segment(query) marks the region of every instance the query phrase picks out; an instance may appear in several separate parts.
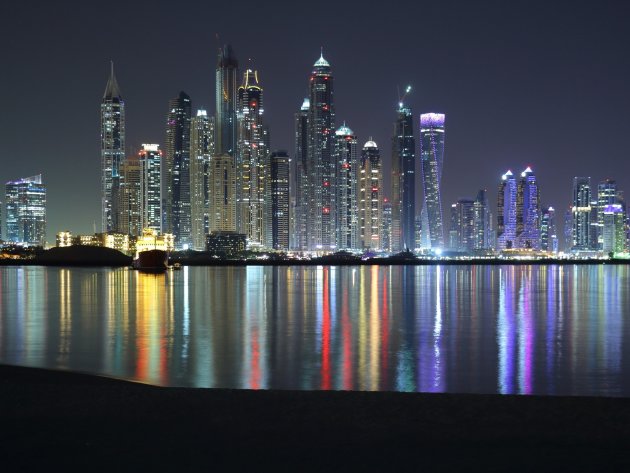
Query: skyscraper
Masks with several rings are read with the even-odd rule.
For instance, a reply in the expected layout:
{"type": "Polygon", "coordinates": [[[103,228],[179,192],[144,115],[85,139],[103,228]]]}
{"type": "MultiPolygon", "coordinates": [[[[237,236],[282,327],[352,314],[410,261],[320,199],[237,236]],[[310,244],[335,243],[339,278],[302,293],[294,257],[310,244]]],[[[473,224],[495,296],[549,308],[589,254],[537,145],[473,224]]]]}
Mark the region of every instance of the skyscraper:
{"type": "Polygon", "coordinates": [[[382,247],[383,251],[390,252],[391,250],[391,236],[392,214],[392,205],[390,199],[385,197],[383,200],[382,235],[382,247]]]}
{"type": "Polygon", "coordinates": [[[151,229],[157,234],[162,233],[162,221],[163,217],[162,204],[162,162],[163,154],[158,144],[142,144],[143,148],[139,151],[141,199],[142,229],[151,229]]]}
{"type": "Polygon", "coordinates": [[[424,206],[426,210],[428,226],[427,231],[432,249],[441,249],[444,245],[441,194],[441,183],[444,151],[445,115],[437,113],[427,113],[420,116],[421,122],[420,126],[422,178],[424,194],[424,206]]]}
{"type": "Polygon", "coordinates": [[[236,171],[234,161],[234,157],[226,153],[224,154],[216,155],[212,157],[209,176],[210,180],[210,207],[211,211],[210,226],[210,232],[236,232],[236,171]]]}
{"type": "Polygon", "coordinates": [[[596,224],[597,228],[596,232],[597,244],[597,249],[603,249],[603,235],[604,219],[603,210],[610,205],[618,204],[618,191],[616,181],[612,179],[608,178],[598,184],[597,201],[597,205],[594,207],[597,214],[595,221],[591,217],[591,227],[596,224]]]}
{"type": "Polygon", "coordinates": [[[271,245],[272,249],[285,251],[289,249],[290,222],[289,218],[290,206],[290,191],[289,187],[290,167],[290,161],[287,151],[276,151],[270,154],[269,161],[270,170],[269,177],[270,198],[266,200],[270,201],[271,227],[271,245]]]}
{"type": "Polygon", "coordinates": [[[359,168],[359,161],[357,145],[357,138],[352,130],[345,123],[335,131],[334,150],[334,158],[336,162],[336,179],[328,181],[330,186],[336,189],[336,197],[334,206],[336,222],[333,227],[337,230],[336,247],[342,250],[354,250],[359,248],[359,209],[358,204],[359,168]]]}
{"type": "Polygon", "coordinates": [[[295,206],[294,249],[303,251],[308,249],[307,226],[310,204],[309,198],[313,198],[314,194],[310,189],[312,181],[310,178],[310,169],[308,159],[308,121],[310,106],[310,102],[309,98],[305,98],[299,112],[295,113],[295,156],[293,170],[295,206]]]}
{"type": "Polygon", "coordinates": [[[200,109],[191,121],[191,136],[190,141],[191,145],[190,158],[190,200],[192,248],[199,251],[205,250],[206,242],[206,236],[209,231],[209,210],[208,175],[211,157],[214,153],[214,119],[208,116],[206,110],[200,109]]]}
{"type": "Polygon", "coordinates": [[[609,204],[601,209],[603,225],[603,239],[602,248],[605,253],[620,253],[626,251],[625,220],[625,215],[621,204],[609,204]]]}
{"type": "Polygon", "coordinates": [[[517,195],[516,236],[516,248],[540,250],[540,206],[539,189],[535,175],[529,166],[522,173],[518,184],[517,195]]]}
{"type": "Polygon", "coordinates": [[[128,235],[138,236],[142,234],[141,183],[141,168],[138,156],[132,155],[123,160],[120,166],[119,194],[118,205],[117,232],[128,235]]]}
{"type": "Polygon", "coordinates": [[[307,249],[312,250],[327,250],[334,249],[336,245],[335,218],[335,188],[334,184],[335,170],[335,165],[333,157],[333,145],[335,126],[335,116],[333,94],[333,77],[330,65],[323,57],[323,53],[314,64],[309,84],[308,145],[307,172],[308,186],[308,210],[306,226],[306,231],[308,240],[307,249]]]}
{"type": "Polygon", "coordinates": [[[117,215],[116,202],[118,194],[119,168],[125,154],[125,107],[114,72],[113,61],[110,74],[101,103],[101,161],[102,231],[107,232],[114,231],[117,226],[116,219],[117,215]]]}
{"type": "Polygon", "coordinates": [[[383,194],[382,169],[379,149],[376,143],[371,139],[365,143],[362,151],[359,178],[359,217],[360,239],[362,248],[375,250],[383,248],[382,223],[382,206],[383,194]]]}
{"type": "Polygon", "coordinates": [[[573,181],[572,231],[572,251],[586,251],[591,250],[590,242],[591,204],[590,177],[575,177],[573,181]]]}
{"type": "Polygon", "coordinates": [[[216,153],[221,154],[227,153],[234,156],[236,152],[237,138],[237,124],[236,120],[238,63],[232,48],[229,44],[222,47],[219,52],[216,73],[216,86],[215,90],[216,106],[215,129],[215,143],[216,153]]]}
{"type": "Polygon", "coordinates": [[[176,248],[186,248],[192,245],[191,236],[190,190],[190,141],[191,101],[189,96],[183,91],[178,96],[169,101],[169,111],[167,119],[166,138],[166,154],[163,166],[163,197],[165,201],[165,231],[174,234],[176,248]]]}
{"type": "Polygon", "coordinates": [[[555,211],[553,207],[550,207],[542,211],[541,228],[541,250],[547,252],[558,253],[558,238],[555,217],[555,211]]]}
{"type": "Polygon", "coordinates": [[[488,207],[487,192],[485,189],[480,189],[474,202],[474,241],[473,248],[476,250],[484,250],[492,248],[491,239],[491,213],[488,207]]]}
{"type": "Polygon", "coordinates": [[[42,182],[41,175],[31,176],[6,183],[6,210],[7,242],[22,243],[29,245],[45,246],[46,242],[46,187],[42,182]]]}
{"type": "Polygon", "coordinates": [[[497,213],[497,245],[499,250],[511,249],[516,248],[517,205],[517,184],[512,172],[509,169],[502,177],[499,187],[497,213]]]}
{"type": "Polygon", "coordinates": [[[475,249],[475,218],[474,207],[475,201],[471,199],[462,198],[464,199],[459,199],[456,205],[457,213],[457,224],[458,232],[457,236],[458,248],[459,251],[470,252],[475,249]]]}
{"type": "Polygon", "coordinates": [[[270,242],[271,237],[266,230],[270,230],[270,216],[264,210],[266,189],[269,169],[267,165],[269,137],[267,129],[263,121],[263,90],[259,82],[257,72],[247,68],[244,74],[243,83],[238,89],[237,100],[237,114],[238,134],[236,158],[237,180],[237,232],[247,235],[248,245],[260,248],[270,242]]]}
{"type": "Polygon", "coordinates": [[[392,142],[392,197],[391,201],[392,209],[391,244],[394,252],[407,248],[411,249],[415,248],[415,218],[416,214],[415,205],[415,143],[412,110],[401,101],[398,105],[397,118],[394,124],[394,134],[392,142]]]}

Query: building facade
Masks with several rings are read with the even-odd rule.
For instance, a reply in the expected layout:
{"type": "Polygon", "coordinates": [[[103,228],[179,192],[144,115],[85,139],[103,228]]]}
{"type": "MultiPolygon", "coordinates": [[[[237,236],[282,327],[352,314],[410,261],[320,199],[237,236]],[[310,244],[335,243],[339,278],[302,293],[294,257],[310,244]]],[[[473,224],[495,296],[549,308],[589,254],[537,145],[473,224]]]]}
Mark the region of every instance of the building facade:
{"type": "Polygon", "coordinates": [[[334,210],[334,219],[333,228],[336,228],[336,248],[342,250],[355,250],[359,248],[359,215],[358,202],[359,170],[359,161],[357,145],[357,138],[352,131],[345,123],[335,131],[334,154],[337,169],[335,179],[328,180],[326,185],[336,189],[335,204],[331,208],[331,214],[334,210]]]}
{"type": "Polygon", "coordinates": [[[542,211],[541,226],[541,241],[540,250],[551,253],[557,253],[559,249],[559,241],[557,231],[555,210],[552,206],[542,211]]]}
{"type": "Polygon", "coordinates": [[[295,198],[295,225],[293,230],[294,238],[293,249],[303,251],[308,250],[307,224],[310,206],[312,205],[309,199],[314,196],[314,192],[310,188],[312,181],[309,177],[309,172],[310,168],[308,160],[308,122],[310,106],[310,98],[305,98],[299,112],[295,113],[294,119],[295,125],[295,154],[294,165],[292,169],[294,188],[293,194],[295,198]]]}
{"type": "Polygon", "coordinates": [[[289,240],[291,232],[290,219],[290,158],[286,151],[279,150],[272,153],[269,157],[269,178],[270,188],[268,202],[270,202],[271,228],[271,242],[268,246],[276,250],[285,251],[289,250],[289,240]]]}
{"type": "Polygon", "coordinates": [[[364,144],[361,156],[359,179],[359,234],[361,246],[364,250],[383,250],[383,228],[382,224],[383,204],[383,176],[379,149],[376,143],[371,139],[364,144]]]}
{"type": "Polygon", "coordinates": [[[163,218],[162,197],[162,164],[163,154],[158,144],[142,144],[143,148],[139,151],[140,175],[140,184],[142,224],[142,230],[149,228],[158,234],[163,232],[162,222],[163,218]]]}
{"type": "Polygon", "coordinates": [[[444,246],[443,223],[441,195],[441,183],[444,153],[445,129],[445,115],[438,113],[427,113],[421,115],[420,131],[422,179],[424,195],[423,206],[426,212],[428,227],[422,231],[427,234],[430,241],[431,249],[439,249],[444,246]]]}
{"type": "Polygon", "coordinates": [[[535,175],[529,166],[522,173],[518,184],[517,195],[516,236],[516,247],[522,249],[540,250],[540,196],[538,184],[535,175]]]}
{"type": "Polygon", "coordinates": [[[137,236],[141,234],[142,230],[142,206],[141,171],[140,161],[138,156],[128,156],[122,163],[120,167],[120,176],[118,205],[117,232],[123,234],[137,236]]]}
{"type": "Polygon", "coordinates": [[[206,249],[206,236],[209,231],[209,184],[208,176],[211,157],[214,153],[214,119],[208,116],[206,110],[200,109],[191,121],[190,180],[191,243],[193,250],[202,251],[206,249]]]}
{"type": "Polygon", "coordinates": [[[572,229],[572,245],[571,250],[575,252],[592,250],[590,233],[591,229],[591,196],[590,177],[575,177],[573,181],[572,229]]]}
{"type": "Polygon", "coordinates": [[[217,154],[229,154],[234,156],[236,152],[237,138],[237,120],[236,116],[237,98],[238,62],[230,44],[224,46],[219,50],[216,72],[215,94],[216,104],[215,127],[215,149],[217,154]]]}
{"type": "Polygon", "coordinates": [[[7,241],[32,246],[46,246],[46,186],[42,182],[41,174],[31,177],[23,178],[6,183],[6,192],[5,196],[6,206],[6,213],[7,241]]]}
{"type": "Polygon", "coordinates": [[[210,233],[217,232],[236,232],[236,173],[234,157],[226,153],[213,156],[211,162],[209,175],[210,183],[210,207],[211,211],[210,220],[210,233]]]}
{"type": "Polygon", "coordinates": [[[499,250],[507,250],[516,248],[517,197],[517,182],[512,172],[509,169],[503,176],[499,186],[497,212],[497,246],[499,250]]]}

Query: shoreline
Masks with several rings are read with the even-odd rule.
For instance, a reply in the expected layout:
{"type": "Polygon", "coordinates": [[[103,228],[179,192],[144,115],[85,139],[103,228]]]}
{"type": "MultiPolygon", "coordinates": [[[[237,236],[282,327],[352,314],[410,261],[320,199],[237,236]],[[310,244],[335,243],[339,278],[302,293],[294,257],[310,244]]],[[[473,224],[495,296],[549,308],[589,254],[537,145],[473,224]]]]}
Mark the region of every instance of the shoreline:
{"type": "Polygon", "coordinates": [[[0,365],[0,451],[16,469],[68,461],[84,466],[128,468],[135,466],[187,471],[213,467],[221,471],[269,467],[276,471],[317,471],[361,468],[371,471],[386,471],[411,465],[430,471],[472,471],[490,468],[521,471],[568,471],[602,471],[603,466],[630,467],[630,398],[557,397],[469,394],[443,394],[347,391],[262,391],[192,388],[165,388],[86,374],[4,365],[0,365]]]}

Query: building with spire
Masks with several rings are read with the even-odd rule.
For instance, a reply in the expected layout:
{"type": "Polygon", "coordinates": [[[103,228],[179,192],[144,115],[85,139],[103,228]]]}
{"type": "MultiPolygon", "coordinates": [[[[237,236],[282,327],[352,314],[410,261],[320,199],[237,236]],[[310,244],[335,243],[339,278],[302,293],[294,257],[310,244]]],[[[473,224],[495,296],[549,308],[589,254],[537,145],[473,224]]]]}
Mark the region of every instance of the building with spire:
{"type": "Polygon", "coordinates": [[[292,248],[296,250],[303,251],[308,250],[307,223],[310,203],[308,199],[315,194],[310,189],[312,179],[309,179],[308,169],[310,169],[308,159],[308,121],[310,106],[310,102],[309,98],[304,98],[300,111],[296,112],[294,117],[295,121],[295,157],[292,169],[295,204],[294,218],[295,222],[293,230],[294,239],[292,248]]]}
{"type": "Polygon", "coordinates": [[[110,74],[101,103],[101,200],[102,232],[109,232],[117,230],[117,203],[120,165],[125,156],[125,105],[114,72],[114,67],[112,61],[110,74]]]}
{"type": "Polygon", "coordinates": [[[345,123],[335,131],[334,148],[334,157],[336,164],[336,175],[334,180],[327,181],[336,190],[335,203],[331,208],[334,213],[335,222],[334,227],[337,233],[336,242],[336,248],[342,250],[355,250],[360,248],[359,240],[358,203],[359,169],[359,160],[356,135],[345,123]]]}
{"type": "Polygon", "coordinates": [[[427,235],[431,249],[441,249],[444,245],[444,238],[441,193],[441,183],[444,153],[445,131],[445,115],[440,113],[425,113],[420,116],[420,147],[423,189],[424,193],[423,209],[426,213],[427,226],[422,228],[422,232],[427,235]]]}
{"type": "Polygon", "coordinates": [[[306,225],[307,243],[307,249],[315,251],[324,250],[333,250],[336,245],[335,216],[335,198],[334,181],[336,168],[333,155],[333,146],[335,126],[335,118],[333,88],[333,77],[330,64],[324,59],[323,52],[319,59],[314,63],[309,83],[308,145],[307,167],[304,171],[307,175],[308,182],[307,193],[308,208],[306,225]]]}
{"type": "Polygon", "coordinates": [[[516,248],[517,204],[517,190],[518,186],[515,177],[509,169],[502,177],[499,187],[497,211],[497,246],[499,250],[513,249],[516,248]]]}
{"type": "Polygon", "coordinates": [[[199,109],[195,117],[191,118],[190,137],[190,200],[192,248],[199,251],[205,250],[206,244],[206,236],[209,232],[209,206],[208,175],[211,157],[214,153],[214,117],[208,117],[206,110],[199,109]]]}
{"type": "Polygon", "coordinates": [[[516,246],[516,248],[527,249],[540,250],[540,200],[539,189],[536,177],[531,168],[527,167],[522,173],[518,184],[517,195],[516,246]]]}
{"type": "Polygon", "coordinates": [[[257,71],[247,69],[244,74],[242,85],[238,88],[237,99],[237,112],[238,134],[236,158],[237,180],[237,207],[236,211],[237,225],[237,231],[247,236],[248,245],[252,247],[264,247],[271,243],[271,221],[269,213],[265,212],[265,198],[268,182],[269,132],[263,121],[263,89],[259,83],[257,71]]]}
{"type": "Polygon", "coordinates": [[[394,126],[394,133],[392,141],[392,197],[391,201],[392,211],[391,238],[391,251],[396,252],[406,248],[415,249],[415,219],[416,215],[415,200],[415,144],[412,109],[401,101],[398,105],[397,116],[394,126]]]}
{"type": "Polygon", "coordinates": [[[169,101],[169,110],[167,118],[166,137],[166,150],[163,168],[163,197],[166,203],[163,207],[165,211],[165,232],[174,234],[176,248],[180,249],[192,246],[191,235],[190,190],[190,142],[191,102],[190,97],[183,91],[169,101]]]}
{"type": "Polygon", "coordinates": [[[376,143],[370,138],[364,145],[361,156],[359,176],[359,236],[362,249],[379,250],[384,249],[383,242],[383,176],[379,149],[376,143]]]}
{"type": "Polygon", "coordinates": [[[15,180],[6,183],[6,192],[5,196],[6,206],[6,217],[7,241],[35,246],[46,246],[46,187],[42,182],[42,174],[34,176],[15,180]]]}
{"type": "Polygon", "coordinates": [[[237,103],[238,62],[235,56],[231,45],[227,44],[222,47],[219,51],[216,72],[215,98],[216,102],[215,129],[215,149],[216,153],[221,154],[227,153],[234,156],[236,152],[237,140],[237,119],[236,115],[237,103]]]}

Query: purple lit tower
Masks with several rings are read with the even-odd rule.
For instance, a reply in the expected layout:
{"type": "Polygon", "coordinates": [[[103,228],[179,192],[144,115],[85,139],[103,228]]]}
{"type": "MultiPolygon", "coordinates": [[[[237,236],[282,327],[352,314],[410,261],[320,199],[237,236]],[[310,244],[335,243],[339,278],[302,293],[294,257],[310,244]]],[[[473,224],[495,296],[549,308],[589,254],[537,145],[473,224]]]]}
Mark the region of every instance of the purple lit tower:
{"type": "Polygon", "coordinates": [[[499,250],[511,249],[516,247],[517,209],[517,183],[512,172],[509,169],[503,176],[499,186],[498,199],[497,226],[497,245],[499,250]]]}
{"type": "Polygon", "coordinates": [[[516,242],[518,248],[540,250],[540,204],[539,189],[536,177],[531,168],[527,167],[521,174],[521,178],[518,183],[517,196],[516,242]]]}
{"type": "Polygon", "coordinates": [[[441,182],[443,163],[445,131],[445,115],[438,113],[425,113],[420,116],[420,149],[423,187],[424,194],[423,211],[426,215],[425,224],[422,230],[423,234],[428,235],[431,249],[440,249],[444,248],[443,221],[441,199],[441,182]]]}

